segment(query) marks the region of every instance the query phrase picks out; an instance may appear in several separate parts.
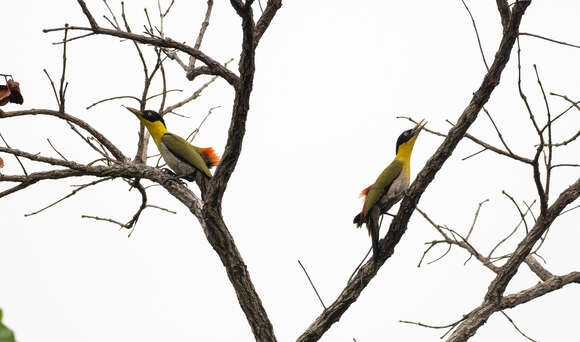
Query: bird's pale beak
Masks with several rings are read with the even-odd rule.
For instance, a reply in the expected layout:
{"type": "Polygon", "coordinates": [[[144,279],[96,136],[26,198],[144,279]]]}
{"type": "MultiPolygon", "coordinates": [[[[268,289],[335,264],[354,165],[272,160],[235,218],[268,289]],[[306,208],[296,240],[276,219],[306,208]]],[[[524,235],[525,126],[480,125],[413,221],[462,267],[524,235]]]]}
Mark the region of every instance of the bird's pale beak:
{"type": "Polygon", "coordinates": [[[122,106],[124,107],[131,112],[136,116],[139,118],[141,117],[141,112],[138,110],[134,108],[130,107],[122,106]]]}
{"type": "Polygon", "coordinates": [[[418,123],[417,124],[413,130],[415,136],[419,134],[422,129],[424,128],[427,123],[428,122],[423,119],[418,123]]]}

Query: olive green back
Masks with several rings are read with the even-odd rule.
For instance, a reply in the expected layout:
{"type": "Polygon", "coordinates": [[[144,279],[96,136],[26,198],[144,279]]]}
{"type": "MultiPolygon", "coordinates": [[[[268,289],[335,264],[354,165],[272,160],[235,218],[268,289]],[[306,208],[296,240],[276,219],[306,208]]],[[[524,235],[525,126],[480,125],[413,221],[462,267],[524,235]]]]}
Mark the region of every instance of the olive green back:
{"type": "Polygon", "coordinates": [[[363,214],[365,216],[367,215],[370,209],[380,198],[382,194],[386,193],[393,182],[400,174],[403,168],[403,162],[397,159],[395,159],[386,167],[369,190],[366,197],[364,205],[363,214]]]}
{"type": "Polygon", "coordinates": [[[174,134],[167,132],[162,136],[161,141],[170,151],[181,159],[202,172],[209,177],[212,176],[200,153],[198,148],[192,145],[184,139],[174,134]]]}

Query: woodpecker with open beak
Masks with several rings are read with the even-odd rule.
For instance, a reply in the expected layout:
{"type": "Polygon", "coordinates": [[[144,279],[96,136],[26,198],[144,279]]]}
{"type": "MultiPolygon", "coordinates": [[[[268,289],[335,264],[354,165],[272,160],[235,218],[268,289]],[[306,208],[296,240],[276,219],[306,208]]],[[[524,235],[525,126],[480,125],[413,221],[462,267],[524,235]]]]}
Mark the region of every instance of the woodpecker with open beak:
{"type": "Polygon", "coordinates": [[[219,157],[211,147],[205,148],[200,148],[192,145],[184,139],[168,131],[163,119],[157,112],[149,110],[140,111],[129,107],[124,107],[130,111],[142,122],[149,132],[155,143],[162,157],[167,164],[176,175],[190,181],[194,181],[194,173],[198,171],[209,177],[213,177],[209,169],[219,163],[219,157]]]}
{"type": "Polygon", "coordinates": [[[372,239],[373,257],[377,260],[379,250],[378,246],[379,236],[379,219],[381,212],[385,212],[402,199],[410,183],[410,162],[412,150],[416,140],[420,132],[427,122],[422,119],[413,129],[407,130],[400,135],[396,143],[396,155],[394,159],[383,171],[378,177],[373,185],[366,188],[361,192],[361,196],[366,198],[361,212],[354,218],[353,222],[360,228],[364,222],[372,239]]]}

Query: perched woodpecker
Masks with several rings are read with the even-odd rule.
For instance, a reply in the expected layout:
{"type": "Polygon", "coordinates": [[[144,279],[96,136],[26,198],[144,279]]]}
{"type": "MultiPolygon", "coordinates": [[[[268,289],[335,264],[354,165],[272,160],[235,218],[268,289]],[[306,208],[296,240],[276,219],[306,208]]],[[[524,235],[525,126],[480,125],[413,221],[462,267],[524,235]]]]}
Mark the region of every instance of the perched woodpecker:
{"type": "Polygon", "coordinates": [[[416,139],[426,123],[422,119],[415,127],[402,133],[399,137],[396,143],[396,155],[394,159],[383,171],[378,177],[374,184],[362,190],[361,197],[365,197],[364,205],[361,212],[354,218],[353,222],[360,228],[364,222],[372,239],[373,255],[376,260],[378,256],[379,225],[378,221],[382,210],[386,211],[403,198],[404,194],[410,183],[410,163],[411,155],[416,139]]]}
{"type": "Polygon", "coordinates": [[[212,177],[210,168],[217,165],[219,161],[219,157],[211,147],[205,148],[200,148],[192,145],[184,139],[168,131],[163,119],[157,112],[149,110],[140,111],[129,107],[125,107],[130,111],[142,122],[149,132],[166,164],[171,168],[176,175],[190,181],[194,181],[194,174],[196,170],[201,172],[208,177],[212,177]]]}

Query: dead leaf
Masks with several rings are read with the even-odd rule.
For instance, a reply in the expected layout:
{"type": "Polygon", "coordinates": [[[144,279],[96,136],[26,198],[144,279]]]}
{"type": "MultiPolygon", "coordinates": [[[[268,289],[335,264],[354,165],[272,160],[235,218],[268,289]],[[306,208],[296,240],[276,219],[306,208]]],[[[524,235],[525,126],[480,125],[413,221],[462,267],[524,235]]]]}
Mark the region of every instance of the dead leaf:
{"type": "Polygon", "coordinates": [[[19,83],[13,80],[7,80],[7,84],[8,88],[11,93],[10,94],[9,100],[11,103],[22,104],[23,104],[23,97],[20,90],[19,85],[19,83]]]}
{"type": "Polygon", "coordinates": [[[0,168],[3,168],[4,167],[4,163],[2,158],[0,156],[0,168]]]}
{"type": "Polygon", "coordinates": [[[6,85],[0,85],[0,106],[3,106],[9,102],[10,98],[11,91],[10,90],[6,85]]]}

